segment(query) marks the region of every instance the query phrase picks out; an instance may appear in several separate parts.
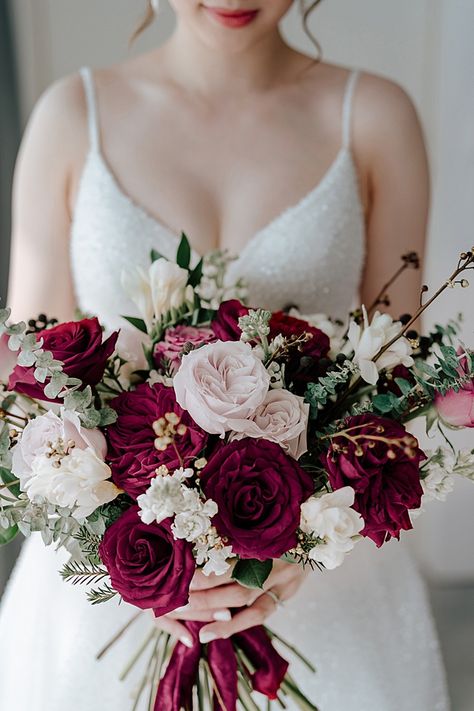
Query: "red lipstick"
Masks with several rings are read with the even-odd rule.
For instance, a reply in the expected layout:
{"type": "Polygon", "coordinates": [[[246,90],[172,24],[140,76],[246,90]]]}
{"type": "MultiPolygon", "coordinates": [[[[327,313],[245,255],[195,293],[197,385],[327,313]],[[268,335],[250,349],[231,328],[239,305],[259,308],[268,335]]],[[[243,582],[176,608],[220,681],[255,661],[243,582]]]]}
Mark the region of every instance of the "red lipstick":
{"type": "Polygon", "coordinates": [[[237,28],[245,26],[253,21],[256,17],[258,13],[258,10],[229,10],[217,7],[204,6],[204,7],[212,17],[222,25],[233,28],[237,28]]]}

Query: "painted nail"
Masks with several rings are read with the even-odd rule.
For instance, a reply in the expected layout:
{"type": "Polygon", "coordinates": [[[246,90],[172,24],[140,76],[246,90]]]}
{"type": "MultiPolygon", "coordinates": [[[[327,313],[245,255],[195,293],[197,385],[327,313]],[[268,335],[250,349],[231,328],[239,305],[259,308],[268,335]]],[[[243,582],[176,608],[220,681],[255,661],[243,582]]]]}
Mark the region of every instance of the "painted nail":
{"type": "Polygon", "coordinates": [[[217,635],[211,632],[203,632],[201,631],[199,635],[200,642],[204,644],[208,643],[217,639],[217,635]]]}
{"type": "Polygon", "coordinates": [[[213,615],[213,619],[217,621],[224,621],[222,622],[230,621],[232,617],[230,612],[228,609],[218,610],[213,615]]]}
{"type": "Polygon", "coordinates": [[[180,642],[184,645],[189,648],[191,648],[195,645],[193,645],[193,641],[189,637],[185,636],[181,636],[183,637],[180,637],[180,642]]]}

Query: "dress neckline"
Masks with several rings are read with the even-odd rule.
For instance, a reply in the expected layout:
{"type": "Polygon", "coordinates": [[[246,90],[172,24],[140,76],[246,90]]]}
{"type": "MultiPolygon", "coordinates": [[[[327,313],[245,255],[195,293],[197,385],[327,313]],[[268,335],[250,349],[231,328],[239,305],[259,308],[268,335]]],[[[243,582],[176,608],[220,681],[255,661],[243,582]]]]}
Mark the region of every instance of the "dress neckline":
{"type": "MultiPolygon", "coordinates": [[[[267,233],[273,230],[279,225],[302,210],[328,186],[333,175],[339,167],[346,160],[356,179],[356,198],[362,210],[362,206],[358,184],[357,174],[350,147],[342,144],[337,154],[319,181],[300,198],[283,209],[252,235],[240,251],[239,258],[250,249],[267,233]]],[[[90,146],[81,175],[73,213],[73,222],[75,218],[81,192],[82,192],[90,163],[94,160],[108,181],[114,192],[127,206],[138,214],[156,229],[164,233],[175,243],[176,247],[179,243],[181,235],[152,214],[147,208],[137,201],[121,186],[120,182],[106,159],[98,148],[90,146]]],[[[199,258],[204,256],[192,248],[195,256],[199,258]]]]}

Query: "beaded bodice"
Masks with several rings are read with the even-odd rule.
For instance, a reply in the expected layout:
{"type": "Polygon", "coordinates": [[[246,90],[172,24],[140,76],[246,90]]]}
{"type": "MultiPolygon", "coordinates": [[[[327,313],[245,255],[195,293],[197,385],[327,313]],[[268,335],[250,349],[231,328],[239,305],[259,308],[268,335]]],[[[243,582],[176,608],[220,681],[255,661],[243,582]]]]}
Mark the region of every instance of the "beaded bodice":
{"type": "MultiPolygon", "coordinates": [[[[298,202],[286,209],[254,235],[231,266],[229,277],[243,277],[249,289],[249,303],[275,310],[294,304],[303,313],[323,312],[336,317],[344,317],[357,293],[364,259],[364,222],[356,172],[350,146],[351,105],[357,72],[350,72],[343,101],[341,148],[336,158],[320,182],[298,202]]],[[[101,153],[94,86],[90,70],[84,67],[81,71],[88,105],[90,147],[80,182],[71,231],[71,266],[78,305],[83,312],[97,314],[108,327],[124,326],[119,314],[135,315],[136,310],[123,291],[120,282],[122,270],[132,264],[147,266],[152,248],[171,259],[175,254],[179,238],[123,192],[101,153]]]]}

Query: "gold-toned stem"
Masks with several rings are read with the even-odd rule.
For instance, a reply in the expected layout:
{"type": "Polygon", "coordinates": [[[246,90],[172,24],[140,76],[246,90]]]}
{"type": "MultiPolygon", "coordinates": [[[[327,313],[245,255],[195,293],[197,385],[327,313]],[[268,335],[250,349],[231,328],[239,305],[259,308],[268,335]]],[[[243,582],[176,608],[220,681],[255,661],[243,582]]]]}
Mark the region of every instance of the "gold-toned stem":
{"type": "Polygon", "coordinates": [[[20,483],[20,479],[16,479],[12,481],[7,483],[0,482],[0,490],[5,489],[9,489],[14,486],[15,486],[20,483]]]}
{"type": "Polygon", "coordinates": [[[368,315],[371,315],[377,306],[383,302],[382,300],[387,291],[392,285],[409,266],[409,263],[404,262],[397,270],[393,276],[386,282],[379,292],[375,298],[373,302],[367,310],[368,315]]]}

